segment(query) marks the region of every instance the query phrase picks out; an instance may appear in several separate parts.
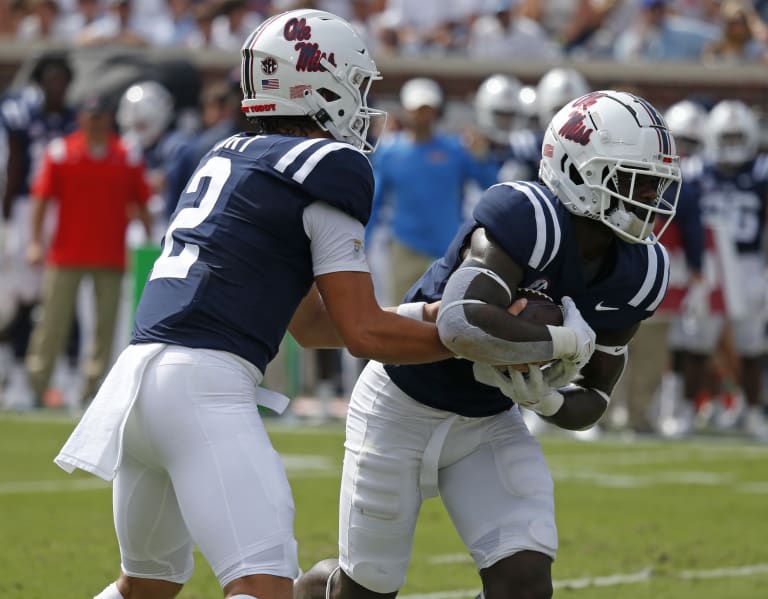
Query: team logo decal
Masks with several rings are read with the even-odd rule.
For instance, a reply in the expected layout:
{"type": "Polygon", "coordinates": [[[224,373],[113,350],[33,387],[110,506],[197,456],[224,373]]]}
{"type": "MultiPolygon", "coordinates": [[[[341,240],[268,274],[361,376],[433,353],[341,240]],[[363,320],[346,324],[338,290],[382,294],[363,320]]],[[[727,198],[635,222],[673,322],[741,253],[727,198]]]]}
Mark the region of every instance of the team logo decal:
{"type": "Polygon", "coordinates": [[[305,18],[298,19],[296,18],[292,18],[287,21],[284,27],[284,38],[288,41],[306,41],[311,39],[311,27],[307,26],[305,18]]]}
{"type": "Polygon", "coordinates": [[[271,75],[275,73],[278,68],[278,64],[275,58],[269,56],[264,58],[261,62],[261,68],[262,72],[266,75],[271,75]]]}
{"type": "Polygon", "coordinates": [[[299,52],[296,64],[296,71],[311,72],[326,71],[325,67],[320,62],[324,59],[336,67],[334,53],[321,50],[317,43],[311,43],[311,27],[306,24],[306,19],[291,18],[287,21],[284,27],[283,33],[285,40],[297,42],[293,48],[299,52]]]}
{"type": "Polygon", "coordinates": [[[591,135],[595,130],[585,124],[587,109],[596,103],[599,98],[605,95],[598,92],[593,92],[575,100],[572,104],[573,109],[568,118],[558,132],[559,136],[584,146],[588,145],[591,135]]]}

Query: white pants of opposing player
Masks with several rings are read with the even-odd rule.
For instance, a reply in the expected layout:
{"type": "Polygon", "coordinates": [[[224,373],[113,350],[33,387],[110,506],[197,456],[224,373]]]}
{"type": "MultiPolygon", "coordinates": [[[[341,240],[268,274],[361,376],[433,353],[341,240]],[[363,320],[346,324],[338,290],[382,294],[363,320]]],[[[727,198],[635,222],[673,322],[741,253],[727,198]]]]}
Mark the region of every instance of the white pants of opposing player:
{"type": "Polygon", "coordinates": [[[357,583],[377,593],[389,593],[402,588],[410,559],[416,522],[422,501],[436,492],[431,486],[433,480],[456,528],[479,569],[487,568],[503,558],[523,550],[538,551],[554,558],[557,550],[557,535],[554,513],[553,483],[540,445],[529,433],[517,408],[491,417],[467,418],[420,404],[401,391],[388,377],[380,363],[370,362],[364,370],[352,394],[348,413],[340,508],[340,567],[357,583]]]}
{"type": "Polygon", "coordinates": [[[141,389],[126,425],[123,447],[123,457],[113,488],[114,517],[124,573],[131,576],[185,583],[193,573],[193,543],[198,546],[223,586],[237,578],[258,573],[293,578],[298,575],[297,550],[293,532],[294,504],[282,461],[269,442],[254,395],[261,377],[257,368],[226,352],[169,347],[150,363],[144,374],[141,389]]]}

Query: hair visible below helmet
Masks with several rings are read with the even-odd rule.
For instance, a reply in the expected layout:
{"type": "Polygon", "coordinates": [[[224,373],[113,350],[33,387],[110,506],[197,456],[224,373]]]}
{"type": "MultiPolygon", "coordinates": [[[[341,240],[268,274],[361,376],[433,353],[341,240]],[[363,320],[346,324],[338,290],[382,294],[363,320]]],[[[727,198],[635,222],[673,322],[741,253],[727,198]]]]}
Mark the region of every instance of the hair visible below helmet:
{"type": "Polygon", "coordinates": [[[556,113],[573,99],[588,93],[591,88],[582,74],[577,70],[570,68],[553,68],[544,74],[537,84],[536,91],[536,100],[540,127],[546,127],[556,113]]]}
{"type": "Polygon", "coordinates": [[[674,217],[680,189],[681,175],[674,139],[661,115],[646,100],[625,92],[607,90],[589,93],[570,102],[555,115],[545,130],[539,176],[545,184],[573,214],[600,221],[613,230],[620,238],[633,243],[654,244],[674,217]],[[667,219],[654,236],[654,218],[662,215],[667,219]],[[649,196],[640,198],[640,191],[649,196]]]}
{"type": "Polygon", "coordinates": [[[687,99],[678,102],[669,107],[665,113],[664,117],[670,131],[675,138],[678,150],[681,156],[697,152],[703,143],[705,123],[707,118],[707,111],[701,104],[687,99]]]}
{"type": "Polygon", "coordinates": [[[250,118],[277,116],[311,117],[317,125],[338,140],[347,142],[367,152],[376,149],[366,138],[372,117],[387,115],[382,111],[370,109],[367,105],[367,96],[372,82],[381,78],[365,44],[347,21],[324,11],[302,9],[281,13],[266,20],[246,40],[242,48],[241,85],[243,93],[242,108],[245,115],[250,118]]]}
{"type": "Polygon", "coordinates": [[[722,100],[712,108],[706,120],[704,141],[706,155],[712,160],[720,164],[731,166],[737,166],[747,163],[755,157],[759,148],[759,138],[760,130],[757,116],[746,104],[738,100],[722,100]]]}
{"type": "Polygon", "coordinates": [[[171,93],[161,84],[155,81],[143,81],[131,85],[122,95],[117,108],[116,119],[120,132],[124,136],[136,139],[143,148],[151,147],[167,129],[173,119],[174,102],[171,93]]]}
{"type": "Polygon", "coordinates": [[[495,142],[508,145],[511,132],[521,125],[522,108],[520,99],[521,83],[517,78],[501,74],[495,74],[484,80],[478,88],[475,97],[474,104],[478,126],[484,135],[495,142]]]}

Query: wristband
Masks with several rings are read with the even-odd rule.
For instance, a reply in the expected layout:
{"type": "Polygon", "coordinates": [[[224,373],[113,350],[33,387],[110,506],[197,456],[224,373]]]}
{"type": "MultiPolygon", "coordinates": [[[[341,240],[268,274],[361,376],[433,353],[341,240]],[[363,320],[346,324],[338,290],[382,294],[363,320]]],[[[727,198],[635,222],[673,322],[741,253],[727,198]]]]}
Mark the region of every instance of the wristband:
{"type": "Polygon", "coordinates": [[[396,311],[397,314],[404,317],[420,321],[424,321],[423,309],[427,302],[412,302],[398,305],[396,311]]]}
{"type": "Polygon", "coordinates": [[[564,326],[546,325],[552,340],[552,347],[553,359],[563,359],[561,358],[572,359],[577,353],[578,347],[576,334],[572,329],[564,326]]]}

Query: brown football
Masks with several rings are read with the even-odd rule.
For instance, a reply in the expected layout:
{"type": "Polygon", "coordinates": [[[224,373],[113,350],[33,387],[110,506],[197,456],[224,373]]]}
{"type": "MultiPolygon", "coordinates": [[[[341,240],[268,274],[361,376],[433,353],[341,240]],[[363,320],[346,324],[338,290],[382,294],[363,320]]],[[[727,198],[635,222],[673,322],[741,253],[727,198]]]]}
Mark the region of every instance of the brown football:
{"type": "MultiPolygon", "coordinates": [[[[563,323],[563,314],[561,306],[556,303],[551,297],[544,293],[534,289],[526,288],[518,288],[515,299],[525,298],[529,301],[523,311],[518,314],[518,318],[522,318],[543,325],[550,325],[561,326],[563,323]]],[[[528,366],[524,364],[509,365],[515,369],[524,372],[528,372],[528,366]]],[[[546,362],[541,362],[540,365],[546,364],[546,362]]]]}
{"type": "Polygon", "coordinates": [[[561,306],[545,293],[533,289],[525,288],[521,288],[517,290],[516,299],[521,298],[526,298],[528,302],[525,309],[517,316],[533,322],[544,325],[552,325],[561,326],[563,323],[563,314],[561,306]]]}

